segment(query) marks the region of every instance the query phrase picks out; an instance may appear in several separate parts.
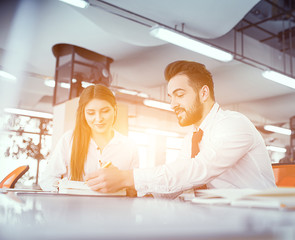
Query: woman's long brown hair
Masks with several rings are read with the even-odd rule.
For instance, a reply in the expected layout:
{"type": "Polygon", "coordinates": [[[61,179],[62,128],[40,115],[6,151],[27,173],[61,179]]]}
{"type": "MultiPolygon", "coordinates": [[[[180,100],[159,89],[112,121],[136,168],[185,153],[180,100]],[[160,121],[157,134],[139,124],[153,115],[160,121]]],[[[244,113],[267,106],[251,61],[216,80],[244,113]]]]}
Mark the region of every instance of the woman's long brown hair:
{"type": "Polygon", "coordinates": [[[91,100],[96,99],[105,100],[109,102],[115,110],[117,109],[116,100],[111,90],[104,86],[99,84],[97,85],[92,85],[88,87],[83,90],[80,96],[79,103],[76,115],[76,122],[72,137],[73,141],[72,142],[71,161],[70,166],[70,176],[71,180],[80,181],[83,179],[84,171],[84,165],[87,158],[88,151],[91,135],[91,130],[86,121],[85,116],[85,107],[91,100]]]}

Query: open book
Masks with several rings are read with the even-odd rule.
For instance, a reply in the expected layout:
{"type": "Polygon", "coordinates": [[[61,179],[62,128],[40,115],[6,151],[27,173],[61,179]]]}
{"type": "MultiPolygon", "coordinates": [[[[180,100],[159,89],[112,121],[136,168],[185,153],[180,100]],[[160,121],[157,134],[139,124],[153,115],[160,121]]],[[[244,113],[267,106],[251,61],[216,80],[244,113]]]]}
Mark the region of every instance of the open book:
{"type": "Polygon", "coordinates": [[[227,204],[232,206],[241,207],[249,207],[270,208],[274,208],[281,209],[279,208],[290,209],[295,210],[295,188],[282,188],[275,188],[266,190],[246,189],[214,189],[198,190],[198,193],[196,197],[192,199],[192,203],[203,204],[227,204]]]}
{"type": "Polygon", "coordinates": [[[85,182],[79,181],[71,181],[67,179],[62,179],[58,184],[59,193],[61,194],[80,195],[88,195],[107,196],[126,196],[126,191],[125,189],[118,192],[112,193],[101,193],[90,189],[85,182]]]}

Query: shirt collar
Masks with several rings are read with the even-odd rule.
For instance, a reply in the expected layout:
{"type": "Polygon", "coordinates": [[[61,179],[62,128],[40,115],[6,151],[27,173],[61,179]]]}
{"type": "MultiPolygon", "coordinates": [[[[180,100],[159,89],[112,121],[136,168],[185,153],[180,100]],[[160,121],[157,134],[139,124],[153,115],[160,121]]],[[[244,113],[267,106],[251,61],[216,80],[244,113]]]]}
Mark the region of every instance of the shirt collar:
{"type": "MultiPolygon", "coordinates": [[[[114,135],[113,137],[108,143],[105,147],[112,144],[119,144],[121,143],[121,139],[120,135],[121,137],[120,133],[115,130],[114,131],[114,135]]],[[[94,140],[91,138],[90,140],[90,144],[94,144],[97,148],[97,146],[94,140]]]]}
{"type": "MultiPolygon", "coordinates": [[[[218,111],[220,107],[218,103],[215,102],[213,106],[210,111],[202,122],[199,127],[200,130],[201,128],[204,132],[206,129],[206,128],[210,123],[215,116],[218,111]]],[[[195,129],[195,131],[197,130],[199,129],[195,129]]]]}

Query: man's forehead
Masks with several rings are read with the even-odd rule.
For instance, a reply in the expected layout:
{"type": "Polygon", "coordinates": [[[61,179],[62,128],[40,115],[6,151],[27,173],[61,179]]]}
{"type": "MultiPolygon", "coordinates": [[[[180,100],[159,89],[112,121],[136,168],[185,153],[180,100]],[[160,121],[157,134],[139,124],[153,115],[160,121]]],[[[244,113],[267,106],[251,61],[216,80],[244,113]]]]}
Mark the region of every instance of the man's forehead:
{"type": "Polygon", "coordinates": [[[192,87],[189,84],[189,80],[187,76],[185,75],[177,75],[173,77],[172,77],[168,83],[167,92],[168,90],[168,95],[170,95],[177,91],[184,90],[186,90],[192,87]]]}

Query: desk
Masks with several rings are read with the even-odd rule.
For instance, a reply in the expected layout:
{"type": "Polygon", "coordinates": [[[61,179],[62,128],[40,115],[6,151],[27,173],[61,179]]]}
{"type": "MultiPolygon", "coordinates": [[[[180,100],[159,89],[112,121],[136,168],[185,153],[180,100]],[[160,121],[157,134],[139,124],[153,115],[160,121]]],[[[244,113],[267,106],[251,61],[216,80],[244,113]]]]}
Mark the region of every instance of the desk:
{"type": "Polygon", "coordinates": [[[33,240],[46,239],[50,240],[63,239],[75,240],[96,239],[102,239],[106,240],[113,239],[155,239],[159,240],[164,239],[228,239],[278,239],[288,240],[295,239],[295,211],[288,211],[265,209],[236,208],[228,206],[213,206],[197,205],[190,202],[184,202],[180,200],[172,200],[145,198],[103,197],[72,196],[36,193],[11,193],[5,194],[1,193],[0,198],[0,240],[12,239],[33,240]]]}

